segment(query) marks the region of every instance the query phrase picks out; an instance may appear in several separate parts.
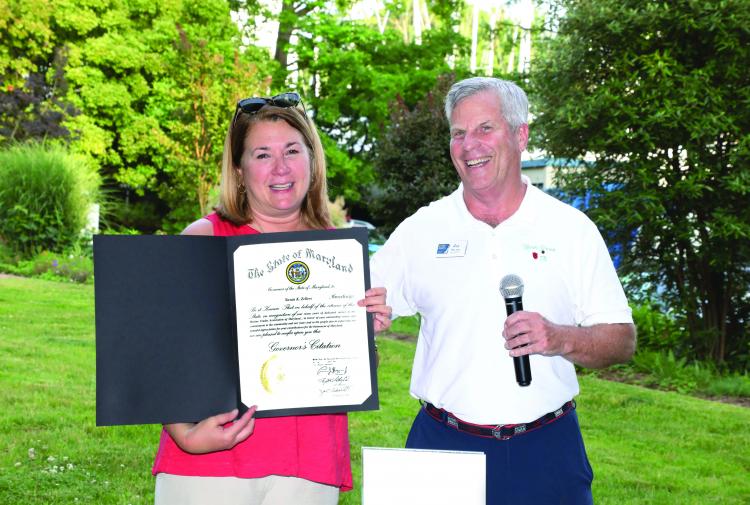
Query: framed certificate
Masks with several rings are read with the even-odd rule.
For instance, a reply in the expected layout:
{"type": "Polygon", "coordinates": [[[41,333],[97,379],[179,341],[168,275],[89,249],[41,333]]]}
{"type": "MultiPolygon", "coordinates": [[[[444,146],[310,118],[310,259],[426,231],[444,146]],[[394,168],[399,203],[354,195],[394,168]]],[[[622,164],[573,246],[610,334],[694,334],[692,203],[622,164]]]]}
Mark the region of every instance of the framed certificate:
{"type": "Polygon", "coordinates": [[[356,303],[370,287],[366,229],[346,229],[220,237],[186,236],[95,236],[94,243],[97,365],[97,425],[194,422],[224,411],[258,405],[257,417],[315,414],[378,409],[372,316],[356,303]]]}
{"type": "Polygon", "coordinates": [[[368,257],[362,243],[355,238],[331,237],[330,233],[315,233],[273,238],[285,240],[239,245],[233,239],[229,244],[233,277],[241,403],[247,406],[258,405],[258,417],[294,413],[310,413],[359,409],[374,400],[375,385],[370,352],[372,331],[365,311],[356,304],[369,284],[368,257]]]}

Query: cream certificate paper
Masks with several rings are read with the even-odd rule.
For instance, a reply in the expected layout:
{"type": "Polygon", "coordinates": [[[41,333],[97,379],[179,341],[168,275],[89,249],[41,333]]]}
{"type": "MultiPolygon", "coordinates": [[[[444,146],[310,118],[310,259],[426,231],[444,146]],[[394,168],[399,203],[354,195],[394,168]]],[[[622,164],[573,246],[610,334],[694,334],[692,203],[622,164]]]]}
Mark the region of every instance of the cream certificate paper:
{"type": "Polygon", "coordinates": [[[371,383],[366,310],[356,302],[364,297],[365,285],[362,245],[354,239],[312,241],[268,243],[241,246],[233,253],[239,369],[241,400],[247,406],[258,405],[258,411],[362,404],[373,392],[371,383]]]}

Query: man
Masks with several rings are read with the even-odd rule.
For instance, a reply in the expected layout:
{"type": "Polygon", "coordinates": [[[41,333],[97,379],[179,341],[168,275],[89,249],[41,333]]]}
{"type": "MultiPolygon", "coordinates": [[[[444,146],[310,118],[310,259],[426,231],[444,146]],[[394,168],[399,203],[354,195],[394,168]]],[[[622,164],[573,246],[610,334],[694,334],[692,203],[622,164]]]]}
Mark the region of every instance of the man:
{"type": "Polygon", "coordinates": [[[629,360],[635,349],[635,333],[630,310],[605,245],[596,227],[584,214],[533,187],[521,173],[521,155],[528,142],[527,95],[513,83],[493,78],[472,78],[454,84],[447,96],[445,108],[450,125],[450,154],[462,183],[454,193],[433,203],[403,221],[372,259],[373,285],[384,285],[395,316],[421,314],[421,324],[409,392],[423,403],[406,441],[409,448],[483,451],[487,457],[487,504],[592,504],[591,483],[593,476],[581,437],[573,399],[579,392],[574,366],[601,367],[629,360]],[[507,316],[498,284],[508,273],[520,276],[524,284],[523,303],[526,310],[507,316]],[[529,354],[532,382],[526,388],[517,385],[512,358],[529,354]]]}

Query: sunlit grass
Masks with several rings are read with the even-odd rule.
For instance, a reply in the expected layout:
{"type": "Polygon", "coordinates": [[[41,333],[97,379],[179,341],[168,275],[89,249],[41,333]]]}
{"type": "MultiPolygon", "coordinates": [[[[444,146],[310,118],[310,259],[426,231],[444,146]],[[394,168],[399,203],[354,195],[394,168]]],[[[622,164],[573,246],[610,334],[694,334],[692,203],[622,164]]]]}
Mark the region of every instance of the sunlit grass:
{"type": "MultiPolygon", "coordinates": [[[[0,504],[153,504],[153,481],[150,470],[158,440],[159,426],[95,428],[95,364],[93,287],[29,279],[0,278],[0,405],[4,405],[0,418],[0,504]]],[[[595,474],[594,493],[596,504],[750,504],[750,409],[701,400],[676,393],[661,392],[586,376],[582,377],[578,414],[595,474]]],[[[360,504],[362,446],[402,447],[418,404],[407,392],[415,345],[411,342],[379,337],[379,391],[381,406],[379,411],[350,414],[350,432],[354,467],[355,491],[342,494],[341,504],[360,504]]]]}

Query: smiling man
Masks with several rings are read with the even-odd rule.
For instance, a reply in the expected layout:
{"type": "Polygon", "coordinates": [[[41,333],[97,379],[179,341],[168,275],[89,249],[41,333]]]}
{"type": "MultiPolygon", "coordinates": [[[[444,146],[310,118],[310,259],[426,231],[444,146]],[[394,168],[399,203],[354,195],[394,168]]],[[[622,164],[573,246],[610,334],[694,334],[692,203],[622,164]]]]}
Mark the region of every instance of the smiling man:
{"type": "Polygon", "coordinates": [[[394,316],[421,314],[421,323],[409,392],[422,403],[405,445],[412,448],[481,451],[487,458],[487,505],[590,504],[593,473],[584,448],[573,399],[579,391],[574,365],[599,368],[630,359],[635,349],[635,330],[628,304],[605,245],[595,225],[582,213],[533,187],[521,173],[521,156],[528,142],[528,103],[525,93],[512,82],[491,78],[472,78],[454,84],[446,98],[445,111],[450,124],[450,154],[461,183],[454,193],[417,211],[395,230],[371,261],[373,285],[385,285],[394,316]],[[524,309],[507,316],[499,283],[510,273],[522,279],[524,309]],[[518,385],[512,358],[528,356],[532,379],[530,385],[518,385]]]}

